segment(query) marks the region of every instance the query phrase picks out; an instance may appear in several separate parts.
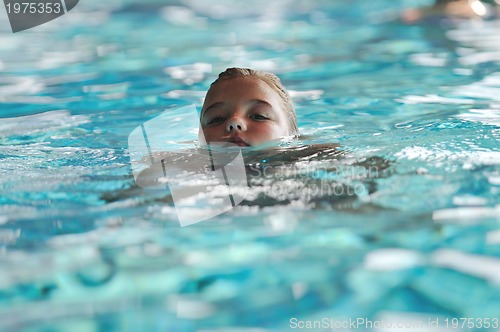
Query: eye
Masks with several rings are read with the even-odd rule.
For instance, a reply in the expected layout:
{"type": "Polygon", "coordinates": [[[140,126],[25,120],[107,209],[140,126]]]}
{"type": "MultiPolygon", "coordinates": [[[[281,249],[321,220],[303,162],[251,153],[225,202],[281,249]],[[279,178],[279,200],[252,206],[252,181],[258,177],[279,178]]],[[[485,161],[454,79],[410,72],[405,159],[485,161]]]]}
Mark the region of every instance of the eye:
{"type": "Polygon", "coordinates": [[[269,120],[269,118],[263,115],[259,114],[256,114],[249,116],[253,119],[262,121],[265,120],[269,120]]]}
{"type": "Polygon", "coordinates": [[[207,123],[208,125],[213,124],[215,124],[223,122],[226,119],[223,117],[217,116],[212,119],[207,123]]]}

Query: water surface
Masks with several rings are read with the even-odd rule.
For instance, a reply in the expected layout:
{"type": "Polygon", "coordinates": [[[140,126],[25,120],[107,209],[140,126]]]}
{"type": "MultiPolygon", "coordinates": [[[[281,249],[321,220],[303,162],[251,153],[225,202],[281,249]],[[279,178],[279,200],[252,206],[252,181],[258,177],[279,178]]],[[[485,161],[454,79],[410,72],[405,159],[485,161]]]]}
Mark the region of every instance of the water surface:
{"type": "MultiPolygon", "coordinates": [[[[288,331],[292,317],[304,320],[365,318],[404,321],[427,321],[429,317],[497,317],[500,310],[499,268],[500,238],[498,223],[500,216],[500,45],[497,35],[499,21],[453,21],[406,25],[396,19],[401,9],[428,2],[420,1],[281,1],[263,2],[220,1],[215,4],[189,0],[165,2],[85,1],[57,21],[14,35],[6,24],[0,24],[0,51],[0,327],[6,331],[205,331],[249,329],[288,331]],[[296,104],[303,145],[337,143],[348,155],[326,154],[312,161],[305,157],[292,166],[308,171],[307,181],[286,182],[292,193],[301,184],[324,178],[365,189],[346,204],[333,204],[329,196],[283,200],[251,196],[245,204],[203,223],[181,228],[166,192],[143,191],[134,184],[128,149],[128,136],[137,126],[163,113],[189,105],[200,107],[204,93],[217,73],[230,66],[247,66],[275,72],[289,89],[296,104]],[[385,172],[366,174],[372,160],[385,172]]],[[[196,127],[169,123],[164,128],[178,134],[174,147],[194,147],[196,127]]]]}

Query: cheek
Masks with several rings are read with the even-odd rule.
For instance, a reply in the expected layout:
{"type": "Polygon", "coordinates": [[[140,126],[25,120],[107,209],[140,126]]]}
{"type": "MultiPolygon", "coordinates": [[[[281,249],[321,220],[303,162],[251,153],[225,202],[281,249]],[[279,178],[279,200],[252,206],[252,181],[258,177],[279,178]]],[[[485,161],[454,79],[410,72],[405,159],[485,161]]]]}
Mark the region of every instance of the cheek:
{"type": "Polygon", "coordinates": [[[220,139],[224,136],[224,130],[222,126],[218,126],[214,127],[206,128],[200,131],[201,134],[202,132],[206,141],[207,142],[216,141],[220,139]]]}
{"type": "Polygon", "coordinates": [[[205,128],[204,130],[203,128],[203,133],[206,139],[208,139],[214,135],[214,131],[213,128],[205,128]]]}
{"type": "Polygon", "coordinates": [[[286,136],[285,130],[278,125],[274,123],[263,123],[252,127],[249,131],[257,138],[268,139],[272,139],[277,138],[282,136],[286,136]]]}

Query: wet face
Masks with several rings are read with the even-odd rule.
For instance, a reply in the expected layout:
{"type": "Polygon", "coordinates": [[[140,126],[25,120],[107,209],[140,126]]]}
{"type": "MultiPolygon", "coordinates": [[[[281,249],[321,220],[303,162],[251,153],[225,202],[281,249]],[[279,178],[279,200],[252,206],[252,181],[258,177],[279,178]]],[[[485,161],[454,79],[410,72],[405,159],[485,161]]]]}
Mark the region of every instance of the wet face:
{"type": "Polygon", "coordinates": [[[207,93],[202,110],[201,127],[207,143],[218,142],[226,142],[243,146],[255,146],[281,137],[290,135],[289,122],[280,97],[276,91],[263,81],[254,77],[238,77],[219,82],[213,85],[207,93]]]}

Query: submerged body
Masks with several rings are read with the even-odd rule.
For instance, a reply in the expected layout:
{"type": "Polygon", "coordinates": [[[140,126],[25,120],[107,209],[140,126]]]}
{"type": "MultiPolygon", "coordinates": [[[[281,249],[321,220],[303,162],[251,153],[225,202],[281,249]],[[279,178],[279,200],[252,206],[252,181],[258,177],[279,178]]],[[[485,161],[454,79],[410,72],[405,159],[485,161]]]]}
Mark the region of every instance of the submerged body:
{"type": "MultiPolygon", "coordinates": [[[[262,207],[278,205],[296,205],[311,209],[322,208],[349,209],[363,203],[358,199],[376,191],[376,179],[388,176],[391,172],[390,163],[386,160],[376,157],[357,159],[334,144],[318,144],[264,149],[242,148],[233,148],[225,155],[231,159],[241,150],[244,161],[243,181],[237,184],[231,183],[233,188],[249,188],[245,199],[238,205],[262,207]]],[[[164,203],[173,204],[169,183],[181,184],[183,188],[182,197],[194,200],[218,199],[224,195],[224,191],[218,190],[219,186],[228,183],[215,181],[209,176],[212,172],[225,166],[219,163],[209,164],[208,157],[213,151],[203,148],[179,152],[166,152],[155,155],[155,159],[159,161],[144,171],[137,177],[136,182],[141,189],[135,186],[120,195],[132,196],[136,195],[142,197],[143,189],[153,189],[153,199],[164,203]],[[161,165],[166,164],[179,166],[175,178],[170,178],[161,165]],[[207,177],[192,181],[201,171],[207,177]]],[[[107,200],[117,200],[108,196],[107,200]]]]}
{"type": "MultiPolygon", "coordinates": [[[[171,201],[169,184],[177,189],[177,198],[190,198],[195,200],[201,196],[215,199],[225,194],[225,186],[229,186],[233,189],[249,187],[247,198],[240,204],[263,206],[297,203],[311,208],[327,205],[338,206],[338,202],[355,201],[358,196],[365,195],[374,190],[372,178],[380,176],[365,175],[366,185],[352,182],[358,175],[353,173],[352,169],[359,166],[363,168],[362,162],[351,157],[335,143],[284,147],[282,143],[298,136],[298,129],[294,106],[289,95],[274,74],[239,68],[229,68],[212,84],[206,95],[200,117],[199,148],[181,152],[163,152],[154,156],[155,163],[136,178],[136,182],[141,188],[167,190],[167,200],[171,201]],[[239,170],[240,174],[232,175],[242,181],[229,183],[227,175],[215,180],[210,174],[220,169],[225,171],[227,166],[234,160],[241,151],[245,163],[239,170]],[[357,186],[363,189],[353,190],[357,186]]],[[[377,159],[379,169],[387,168],[386,161],[377,159]]]]}

